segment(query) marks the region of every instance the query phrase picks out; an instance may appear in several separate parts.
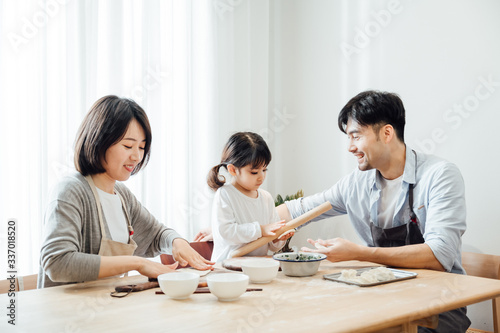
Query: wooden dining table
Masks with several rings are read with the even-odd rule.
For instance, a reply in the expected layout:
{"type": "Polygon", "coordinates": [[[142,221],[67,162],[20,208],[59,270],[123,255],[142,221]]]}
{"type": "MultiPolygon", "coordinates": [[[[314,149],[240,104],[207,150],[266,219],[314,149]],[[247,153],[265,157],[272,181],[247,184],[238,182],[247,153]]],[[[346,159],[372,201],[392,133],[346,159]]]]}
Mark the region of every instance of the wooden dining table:
{"type": "MultiPolygon", "coordinates": [[[[261,288],[261,291],[246,292],[237,301],[221,302],[211,293],[195,294],[184,300],[173,300],[162,294],[157,294],[158,288],[132,293],[122,298],[111,297],[110,293],[117,286],[147,282],[147,278],[139,275],[122,278],[114,278],[42,289],[19,292],[16,296],[16,325],[14,330],[5,317],[0,323],[0,332],[144,332],[325,332],[416,332],[418,324],[436,325],[437,314],[500,296],[500,281],[496,280],[421,269],[404,269],[418,274],[416,278],[369,287],[355,286],[323,279],[323,275],[339,272],[344,269],[354,269],[375,265],[370,263],[354,261],[334,263],[324,260],[315,275],[307,277],[287,277],[280,271],[274,280],[266,284],[250,284],[248,288],[261,288]]],[[[4,309],[9,301],[7,294],[1,294],[0,303],[4,309]]]]}

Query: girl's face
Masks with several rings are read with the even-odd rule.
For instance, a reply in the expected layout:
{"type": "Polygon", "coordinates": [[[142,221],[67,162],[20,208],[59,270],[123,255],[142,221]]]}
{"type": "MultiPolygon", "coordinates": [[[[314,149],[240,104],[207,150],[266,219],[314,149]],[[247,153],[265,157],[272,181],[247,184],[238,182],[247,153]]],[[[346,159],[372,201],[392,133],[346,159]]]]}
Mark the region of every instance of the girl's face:
{"type": "Polygon", "coordinates": [[[105,160],[102,164],[106,171],[104,174],[109,180],[116,181],[124,181],[128,179],[135,168],[142,160],[144,156],[144,150],[146,143],[144,131],[139,123],[134,118],[129,124],[128,128],[124,136],[120,141],[108,148],[105,155],[105,160]]]}
{"type": "Polygon", "coordinates": [[[235,178],[233,184],[236,187],[245,194],[256,191],[262,184],[266,178],[267,166],[263,166],[256,168],[252,168],[251,164],[246,166],[238,169],[234,168],[234,174],[230,172],[235,178]]]}

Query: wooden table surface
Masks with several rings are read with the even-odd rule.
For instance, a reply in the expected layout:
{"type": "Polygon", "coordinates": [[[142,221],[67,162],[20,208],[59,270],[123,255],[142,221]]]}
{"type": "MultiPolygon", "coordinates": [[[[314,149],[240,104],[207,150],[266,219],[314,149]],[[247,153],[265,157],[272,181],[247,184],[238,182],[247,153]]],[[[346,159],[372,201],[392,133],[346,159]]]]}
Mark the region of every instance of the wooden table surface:
{"type": "MultiPolygon", "coordinates": [[[[213,294],[194,294],[185,300],[171,300],[167,296],[154,294],[160,289],[153,289],[131,294],[124,298],[112,298],[109,294],[116,286],[147,281],[147,277],[135,276],[118,279],[107,279],[90,282],[21,292],[16,295],[16,332],[121,332],[150,330],[154,332],[243,332],[370,332],[394,326],[405,325],[414,320],[431,316],[446,311],[500,296],[500,281],[496,280],[425,270],[406,270],[418,273],[417,278],[371,287],[360,287],[324,280],[322,275],[338,272],[342,269],[363,267],[369,263],[353,262],[331,263],[325,260],[316,275],[309,277],[287,277],[280,271],[277,278],[268,284],[250,284],[250,288],[263,288],[263,291],[247,292],[234,302],[219,302],[213,294]]],[[[4,314],[0,324],[0,332],[8,332],[12,328],[4,314]]],[[[3,310],[10,300],[4,293],[0,298],[3,310]]]]}

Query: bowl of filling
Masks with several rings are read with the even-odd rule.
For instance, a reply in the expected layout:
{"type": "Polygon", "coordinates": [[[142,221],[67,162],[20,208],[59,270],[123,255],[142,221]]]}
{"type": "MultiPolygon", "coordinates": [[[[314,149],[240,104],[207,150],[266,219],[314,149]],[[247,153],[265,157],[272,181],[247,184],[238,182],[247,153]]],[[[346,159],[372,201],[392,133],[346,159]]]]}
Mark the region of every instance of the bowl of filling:
{"type": "Polygon", "coordinates": [[[311,276],[317,273],[321,261],[327,258],[326,254],[316,253],[302,253],[289,252],[285,253],[275,254],[272,258],[280,262],[280,266],[285,275],[290,276],[298,277],[311,276]]]}

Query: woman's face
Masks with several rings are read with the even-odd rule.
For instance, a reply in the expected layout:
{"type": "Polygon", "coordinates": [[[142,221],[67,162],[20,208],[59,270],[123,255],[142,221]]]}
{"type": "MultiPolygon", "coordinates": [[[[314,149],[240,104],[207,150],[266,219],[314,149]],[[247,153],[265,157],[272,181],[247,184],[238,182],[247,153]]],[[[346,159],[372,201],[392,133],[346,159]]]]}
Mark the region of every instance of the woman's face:
{"type": "Polygon", "coordinates": [[[105,155],[105,160],[102,164],[106,171],[105,175],[115,181],[124,181],[128,179],[135,168],[142,160],[144,156],[144,150],[146,143],[144,130],[134,118],[129,124],[128,128],[123,138],[117,143],[108,148],[105,155]]]}

